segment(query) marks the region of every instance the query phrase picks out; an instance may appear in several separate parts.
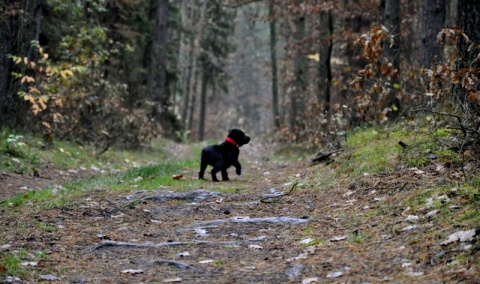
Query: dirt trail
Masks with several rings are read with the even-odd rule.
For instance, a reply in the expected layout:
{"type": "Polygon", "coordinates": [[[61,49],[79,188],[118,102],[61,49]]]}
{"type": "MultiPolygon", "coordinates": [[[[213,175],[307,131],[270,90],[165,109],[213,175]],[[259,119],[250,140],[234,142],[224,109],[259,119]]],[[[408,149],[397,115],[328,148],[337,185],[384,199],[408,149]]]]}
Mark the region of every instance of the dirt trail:
{"type": "MultiPolygon", "coordinates": [[[[359,181],[348,188],[321,188],[313,184],[298,184],[291,193],[278,198],[274,196],[291,191],[296,180],[301,182],[321,173],[326,166],[307,167],[305,162],[278,164],[266,162],[255,148],[250,147],[243,176],[232,176],[230,183],[241,190],[235,193],[217,193],[198,190],[179,194],[161,189],[154,191],[112,192],[107,189],[90,193],[73,206],[43,210],[23,219],[2,219],[9,231],[0,245],[8,243],[10,250],[22,247],[31,254],[42,252],[48,256],[32,265],[35,277],[22,281],[33,282],[51,277],[62,283],[373,283],[383,282],[404,283],[478,283],[478,266],[458,266],[449,261],[457,248],[445,248],[439,245],[440,240],[422,240],[423,232],[435,226],[426,216],[428,210],[422,213],[420,220],[406,221],[401,208],[391,207],[392,212],[376,213],[383,203],[402,199],[409,187],[402,187],[402,175],[396,174],[374,177],[359,181]],[[59,229],[50,231],[35,229],[34,222],[53,224],[59,229]],[[396,183],[397,192],[382,189],[382,183],[390,185],[396,183]],[[369,185],[378,189],[373,192],[369,185]]],[[[427,181],[421,177],[409,178],[410,186],[427,181]]],[[[196,176],[198,169],[192,169],[183,183],[196,176]]]]}

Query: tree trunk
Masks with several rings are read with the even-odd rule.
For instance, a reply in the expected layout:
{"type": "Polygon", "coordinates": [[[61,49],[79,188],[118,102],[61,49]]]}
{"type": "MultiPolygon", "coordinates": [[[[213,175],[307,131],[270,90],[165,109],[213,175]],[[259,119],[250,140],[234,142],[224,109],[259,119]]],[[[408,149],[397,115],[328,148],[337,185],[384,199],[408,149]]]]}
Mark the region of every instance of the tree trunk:
{"type": "Polygon", "coordinates": [[[275,18],[276,16],[274,12],[274,0],[269,0],[269,7],[270,43],[271,66],[272,78],[272,107],[273,123],[275,128],[279,130],[280,124],[279,102],[278,85],[277,63],[276,46],[277,42],[276,37],[276,22],[275,18]]]}
{"type": "MultiPolygon", "coordinates": [[[[201,75],[200,101],[200,108],[198,136],[199,141],[204,141],[205,131],[206,109],[206,103],[208,79],[208,73],[206,63],[206,56],[208,56],[199,44],[196,49],[201,49],[195,58],[198,69],[197,72],[197,76],[201,75]]],[[[198,43],[202,42],[205,35],[205,30],[208,24],[207,5],[209,0],[203,0],[202,7],[200,13],[200,24],[197,31],[198,35],[198,43]]]]}
{"type": "Polygon", "coordinates": [[[149,86],[149,91],[155,103],[153,113],[156,120],[166,127],[166,115],[169,97],[168,95],[166,81],[166,74],[167,60],[166,60],[168,33],[168,14],[169,0],[158,0],[157,4],[156,17],[157,23],[154,32],[154,41],[152,66],[148,84],[149,86]]]}
{"type": "Polygon", "coordinates": [[[444,26],[446,13],[446,0],[422,0],[421,3],[421,36],[420,62],[422,66],[428,68],[435,59],[441,57],[442,53],[442,49],[436,42],[438,34],[444,26]]]}
{"type": "MultiPolygon", "coordinates": [[[[12,37],[11,36],[11,31],[12,27],[9,20],[11,16],[8,16],[2,13],[0,16],[0,130],[4,124],[6,120],[6,103],[9,92],[9,84],[12,64],[11,59],[6,56],[12,53],[11,46],[12,37]]],[[[11,1],[7,0],[4,2],[7,7],[11,5],[11,1]]]]}
{"type": "Polygon", "coordinates": [[[191,16],[187,16],[187,0],[181,0],[180,7],[181,24],[181,28],[178,32],[180,33],[178,62],[179,76],[178,84],[179,86],[180,99],[183,99],[183,103],[179,107],[179,111],[181,114],[181,120],[183,124],[185,124],[188,111],[188,106],[189,100],[187,88],[187,77],[189,68],[191,45],[186,43],[191,38],[186,36],[184,30],[191,26],[190,25],[188,18],[193,20],[191,16]]]}
{"type": "Polygon", "coordinates": [[[332,83],[330,91],[330,102],[328,111],[330,115],[328,119],[332,119],[332,117],[338,110],[337,105],[346,104],[350,101],[347,96],[348,92],[348,85],[340,83],[348,81],[349,76],[344,71],[348,66],[348,58],[347,49],[348,39],[340,36],[346,32],[347,0],[338,1],[338,11],[332,19],[333,29],[335,37],[332,40],[331,61],[332,83]]]}
{"type": "MultiPolygon", "coordinates": [[[[303,112],[298,112],[305,109],[304,97],[307,86],[307,67],[306,58],[302,48],[301,42],[305,37],[305,28],[306,30],[305,16],[302,15],[295,19],[295,28],[294,39],[298,45],[295,52],[294,71],[294,90],[290,93],[291,103],[290,111],[291,111],[290,123],[292,132],[298,134],[304,123],[304,119],[303,112]]],[[[297,138],[299,138],[297,134],[297,138]]]]}
{"type": "Polygon", "coordinates": [[[28,110],[26,102],[17,96],[17,92],[21,88],[20,83],[11,76],[11,72],[16,72],[16,67],[7,55],[11,54],[17,56],[26,57],[30,60],[35,60],[37,52],[32,46],[33,39],[38,42],[40,31],[42,15],[42,10],[41,1],[33,0],[20,1],[3,0],[3,14],[0,14],[0,128],[7,126],[14,128],[20,128],[24,126],[25,122],[25,112],[28,110]]]}
{"type": "MultiPolygon", "coordinates": [[[[400,64],[399,49],[401,36],[400,31],[400,8],[400,1],[396,0],[385,0],[384,17],[384,25],[388,30],[390,35],[394,36],[394,41],[392,45],[389,41],[383,45],[384,56],[387,61],[393,64],[394,69],[395,67],[400,73],[400,64]]],[[[391,78],[390,83],[390,90],[384,101],[383,107],[389,107],[392,109],[386,113],[389,120],[393,120],[397,118],[401,111],[400,101],[398,95],[400,86],[398,78],[391,78]]]]}
{"type": "Polygon", "coordinates": [[[320,35],[319,58],[319,66],[318,64],[319,71],[318,92],[319,90],[318,98],[318,102],[320,105],[323,112],[328,112],[330,107],[331,99],[331,86],[332,78],[331,63],[330,63],[332,51],[332,46],[333,24],[331,13],[330,11],[321,11],[319,16],[320,18],[320,35]]]}
{"type": "Polygon", "coordinates": [[[200,95],[200,107],[199,128],[199,132],[198,136],[200,142],[204,140],[205,132],[206,108],[207,93],[208,79],[208,73],[205,67],[204,69],[203,67],[202,72],[201,92],[200,95]]]}
{"type": "MultiPolygon", "coordinates": [[[[458,24],[471,41],[478,46],[480,43],[480,1],[476,0],[458,0],[458,24]]],[[[469,43],[465,43],[460,45],[460,54],[462,57],[463,64],[467,66],[469,65],[474,68],[480,68],[480,60],[475,60],[475,59],[479,53],[478,47],[472,48],[469,43]]]]}

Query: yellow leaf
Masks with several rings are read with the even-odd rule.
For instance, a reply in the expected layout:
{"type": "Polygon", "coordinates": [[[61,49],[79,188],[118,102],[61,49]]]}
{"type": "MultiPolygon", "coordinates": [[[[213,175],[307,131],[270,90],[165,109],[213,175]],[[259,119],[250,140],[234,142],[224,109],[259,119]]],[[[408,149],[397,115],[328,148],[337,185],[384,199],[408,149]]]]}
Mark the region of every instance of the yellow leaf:
{"type": "Polygon", "coordinates": [[[307,56],[308,58],[317,62],[321,61],[320,60],[320,57],[318,53],[314,54],[310,54],[307,56]]]}
{"type": "Polygon", "coordinates": [[[29,92],[33,94],[33,93],[40,94],[40,92],[37,88],[33,87],[29,87],[29,92]]]}
{"type": "Polygon", "coordinates": [[[41,110],[37,104],[33,104],[31,108],[33,113],[35,114],[33,115],[37,115],[40,111],[41,113],[41,110]]]}
{"type": "Polygon", "coordinates": [[[50,129],[51,127],[51,125],[47,122],[42,122],[42,123],[46,128],[50,129]]]}
{"type": "Polygon", "coordinates": [[[42,110],[48,109],[47,108],[47,106],[44,101],[39,99],[38,102],[39,103],[42,110]]]}
{"type": "Polygon", "coordinates": [[[56,105],[60,107],[63,107],[63,103],[62,103],[61,99],[57,99],[54,101],[55,105],[56,105]]]}
{"type": "Polygon", "coordinates": [[[22,60],[23,59],[19,57],[19,58],[16,59],[15,62],[16,65],[20,64],[22,60]]]}
{"type": "Polygon", "coordinates": [[[30,83],[31,82],[35,82],[35,79],[33,77],[29,76],[23,76],[21,80],[21,83],[24,83],[25,81],[30,83]]]}
{"type": "Polygon", "coordinates": [[[65,70],[65,73],[68,75],[73,77],[74,75],[72,71],[70,70],[65,70]]]}
{"type": "Polygon", "coordinates": [[[24,98],[25,101],[29,101],[30,103],[35,104],[35,98],[29,95],[25,95],[24,98]]]}
{"type": "Polygon", "coordinates": [[[28,63],[28,58],[26,57],[23,58],[23,62],[26,66],[28,63]]]}
{"type": "Polygon", "coordinates": [[[36,66],[35,62],[31,61],[29,64],[29,67],[32,69],[34,69],[36,66]]]}
{"type": "Polygon", "coordinates": [[[60,71],[60,74],[62,78],[67,79],[65,72],[66,71],[60,71]]]}

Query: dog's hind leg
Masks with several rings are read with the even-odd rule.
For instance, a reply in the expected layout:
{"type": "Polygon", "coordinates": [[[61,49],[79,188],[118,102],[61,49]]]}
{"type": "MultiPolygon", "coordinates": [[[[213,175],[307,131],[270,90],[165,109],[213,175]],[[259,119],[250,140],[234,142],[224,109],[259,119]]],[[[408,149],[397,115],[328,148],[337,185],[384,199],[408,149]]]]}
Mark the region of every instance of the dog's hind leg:
{"type": "MultiPolygon", "coordinates": [[[[222,170],[223,162],[222,158],[213,165],[213,168],[211,172],[212,180],[216,182],[218,182],[219,181],[216,176],[216,174],[222,170]]],[[[223,178],[223,174],[222,172],[222,176],[223,178]]]]}
{"type": "Polygon", "coordinates": [[[225,181],[229,181],[227,170],[224,168],[222,169],[221,170],[222,180],[225,181]]]}

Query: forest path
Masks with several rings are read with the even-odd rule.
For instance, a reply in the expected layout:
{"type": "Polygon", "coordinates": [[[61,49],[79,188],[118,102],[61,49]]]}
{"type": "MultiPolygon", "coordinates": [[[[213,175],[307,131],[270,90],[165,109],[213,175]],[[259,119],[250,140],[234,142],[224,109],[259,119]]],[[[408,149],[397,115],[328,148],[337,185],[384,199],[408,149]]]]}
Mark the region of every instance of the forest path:
{"type": "MultiPolygon", "coordinates": [[[[448,261],[450,251],[443,249],[439,240],[425,239],[422,231],[436,225],[429,220],[431,212],[428,208],[409,219],[408,208],[385,210],[384,203],[404,198],[409,188],[404,185],[407,180],[411,186],[427,181],[427,177],[396,174],[374,176],[357,181],[348,188],[323,188],[309,182],[329,168],[325,165],[309,166],[304,162],[274,163],[261,155],[262,147],[245,148],[244,175],[231,177],[232,193],[198,190],[179,192],[170,187],[151,191],[136,190],[129,193],[113,191],[107,189],[90,192],[67,207],[45,209],[29,215],[34,218],[4,219],[7,228],[12,228],[6,241],[29,252],[41,252],[48,256],[33,265],[38,271],[37,279],[28,279],[29,282],[50,278],[69,283],[162,283],[372,283],[385,282],[420,283],[453,282],[476,283],[476,271],[466,268],[450,267],[448,261]],[[33,221],[57,228],[50,230],[28,225],[33,221]]],[[[183,182],[196,178],[198,169],[188,169],[183,182]]],[[[204,181],[210,186],[212,181],[204,181]]]]}

